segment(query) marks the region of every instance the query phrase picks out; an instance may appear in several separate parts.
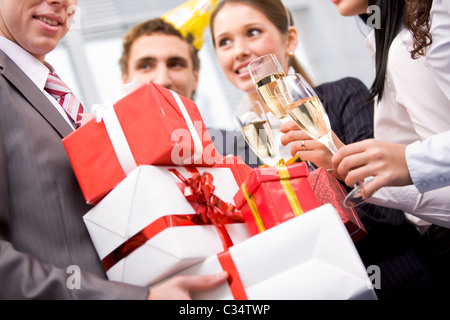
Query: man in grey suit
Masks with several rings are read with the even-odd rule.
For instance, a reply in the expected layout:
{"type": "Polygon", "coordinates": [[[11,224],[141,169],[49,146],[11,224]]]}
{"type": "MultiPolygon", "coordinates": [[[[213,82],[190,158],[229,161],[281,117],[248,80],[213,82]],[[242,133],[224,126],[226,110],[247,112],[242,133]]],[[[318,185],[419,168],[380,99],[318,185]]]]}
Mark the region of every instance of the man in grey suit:
{"type": "Polygon", "coordinates": [[[208,289],[224,282],[227,277],[226,273],[204,276],[177,277],[153,289],[134,286],[108,281],[81,217],[91,208],[85,203],[61,140],[73,130],[71,120],[57,102],[43,90],[51,67],[44,61],[45,55],[53,49],[69,29],[71,15],[77,0],[5,0],[0,2],[0,229],[0,299],[179,299],[190,298],[190,292],[208,289]]]}

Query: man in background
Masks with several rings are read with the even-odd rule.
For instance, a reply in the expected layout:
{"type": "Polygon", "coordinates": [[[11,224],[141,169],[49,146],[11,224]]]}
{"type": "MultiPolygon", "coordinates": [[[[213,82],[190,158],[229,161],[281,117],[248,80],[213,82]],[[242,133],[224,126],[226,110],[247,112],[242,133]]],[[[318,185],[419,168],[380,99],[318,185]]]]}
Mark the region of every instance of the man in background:
{"type": "MultiPolygon", "coordinates": [[[[141,84],[149,81],[169,89],[187,98],[194,100],[199,81],[200,64],[199,51],[193,44],[193,39],[186,37],[172,24],[161,18],[155,18],[141,23],[130,29],[124,37],[122,54],[119,63],[122,75],[122,82],[126,84],[136,80],[141,84]]],[[[257,166],[261,164],[254,153],[250,149],[240,131],[235,131],[207,128],[219,154],[226,155],[231,154],[239,156],[250,166],[257,166]]]]}

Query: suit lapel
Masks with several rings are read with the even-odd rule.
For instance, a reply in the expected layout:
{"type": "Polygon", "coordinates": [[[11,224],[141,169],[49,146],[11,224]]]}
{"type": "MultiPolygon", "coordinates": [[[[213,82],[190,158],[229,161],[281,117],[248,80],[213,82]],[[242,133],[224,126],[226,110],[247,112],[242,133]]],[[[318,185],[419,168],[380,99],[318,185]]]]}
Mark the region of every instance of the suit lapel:
{"type": "Polygon", "coordinates": [[[31,107],[35,108],[60,135],[64,137],[73,131],[69,124],[65,120],[54,107],[44,94],[39,89],[10,58],[0,50],[0,66],[2,69],[2,73],[6,79],[8,79],[29,102],[31,107]]]}

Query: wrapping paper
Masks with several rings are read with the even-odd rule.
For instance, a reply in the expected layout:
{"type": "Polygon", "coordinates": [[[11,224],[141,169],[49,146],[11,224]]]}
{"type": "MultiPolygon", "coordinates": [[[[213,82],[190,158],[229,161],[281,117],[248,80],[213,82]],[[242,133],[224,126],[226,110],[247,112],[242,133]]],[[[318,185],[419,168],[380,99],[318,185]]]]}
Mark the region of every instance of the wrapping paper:
{"type": "Polygon", "coordinates": [[[268,229],[296,216],[300,215],[319,206],[308,182],[308,169],[304,163],[294,163],[280,166],[262,167],[254,169],[248,177],[234,198],[237,208],[242,211],[250,232],[253,235],[268,229]]]}
{"type": "Polygon", "coordinates": [[[330,203],[336,208],[349,233],[354,241],[356,241],[366,236],[367,233],[354,208],[348,208],[343,205],[347,192],[343,186],[331,175],[323,168],[319,168],[310,173],[308,179],[318,203],[322,205],[330,203]]]}
{"type": "Polygon", "coordinates": [[[227,252],[212,256],[201,262],[178,273],[190,275],[213,274],[226,270],[231,275],[228,282],[212,290],[194,293],[194,299],[203,300],[230,300],[234,299],[245,300],[296,300],[300,299],[315,300],[339,300],[356,299],[373,300],[377,299],[374,289],[363,264],[352,241],[335,208],[331,205],[327,204],[287,221],[231,247],[227,252]]]}
{"type": "MultiPolygon", "coordinates": [[[[191,176],[188,168],[161,166],[139,166],[90,211],[83,218],[95,247],[110,280],[118,281],[138,285],[148,285],[184,268],[201,261],[210,256],[221,252],[226,248],[218,228],[212,223],[195,222],[203,219],[203,209],[195,206],[186,195],[183,185],[171,170],[175,170],[187,179],[191,176]],[[197,220],[184,218],[192,215],[197,215],[197,220]]],[[[203,168],[197,168],[199,174],[212,174],[214,187],[213,194],[227,204],[233,205],[233,196],[239,190],[230,168],[203,168]]],[[[233,244],[240,243],[250,236],[242,217],[233,222],[222,224],[233,244]]]]}
{"type": "Polygon", "coordinates": [[[91,120],[63,139],[63,143],[85,198],[89,204],[95,204],[139,165],[181,165],[212,166],[219,157],[195,103],[167,89],[151,83],[147,83],[111,106],[100,109],[102,117],[98,117],[100,121],[91,120]]]}

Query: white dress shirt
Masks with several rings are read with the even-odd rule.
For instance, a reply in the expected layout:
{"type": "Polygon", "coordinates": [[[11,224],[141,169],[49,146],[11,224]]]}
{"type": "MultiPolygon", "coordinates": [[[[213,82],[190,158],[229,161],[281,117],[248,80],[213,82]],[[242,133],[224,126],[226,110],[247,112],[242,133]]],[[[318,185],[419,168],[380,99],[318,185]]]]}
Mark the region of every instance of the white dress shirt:
{"type": "MultiPolygon", "coordinates": [[[[18,67],[24,72],[43,93],[49,100],[56,109],[69,124],[73,128],[72,123],[67,114],[58,101],[45,91],[44,88],[50,71],[48,67],[42,63],[32,55],[17,44],[2,36],[0,36],[0,49],[13,60],[18,67]]],[[[51,69],[53,68],[49,65],[51,69]]]]}
{"type": "MultiPolygon", "coordinates": [[[[424,192],[450,185],[450,131],[449,131],[430,137],[424,141],[419,141],[407,146],[405,154],[411,177],[418,190],[424,192]]],[[[426,60],[433,70],[437,83],[450,101],[450,0],[434,0],[432,6],[430,15],[431,19],[431,32],[433,37],[433,41],[426,55],[426,60]]]]}
{"type": "Polygon", "coordinates": [[[436,80],[438,84],[450,100],[450,0],[434,0],[432,6],[430,14],[431,23],[431,27],[430,31],[433,37],[433,41],[429,48],[426,57],[427,61],[433,69],[435,73],[436,80]]]}
{"type": "MultiPolygon", "coordinates": [[[[432,69],[425,58],[412,59],[410,53],[413,41],[409,30],[403,29],[393,42],[390,49],[387,69],[385,89],[382,99],[375,107],[374,122],[374,134],[376,139],[395,143],[408,145],[417,141],[422,141],[435,134],[450,130],[450,102],[437,83],[432,69]]],[[[414,185],[405,187],[387,187],[380,189],[367,202],[403,210],[406,214],[407,218],[417,225],[425,227],[430,224],[422,220],[450,227],[450,187],[442,188],[424,193],[420,193],[414,185]],[[407,213],[414,214],[414,218],[407,213]]],[[[374,57],[374,34],[373,33],[366,39],[374,57]]]]}
{"type": "Polygon", "coordinates": [[[450,185],[450,131],[447,131],[433,136],[423,141],[418,141],[407,146],[405,154],[409,172],[414,184],[421,193],[440,188],[450,185]]]}

